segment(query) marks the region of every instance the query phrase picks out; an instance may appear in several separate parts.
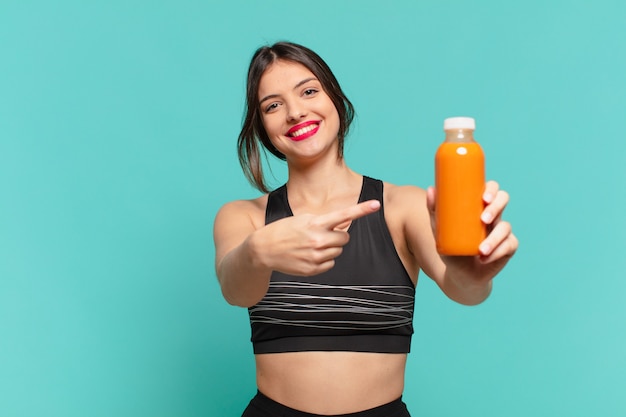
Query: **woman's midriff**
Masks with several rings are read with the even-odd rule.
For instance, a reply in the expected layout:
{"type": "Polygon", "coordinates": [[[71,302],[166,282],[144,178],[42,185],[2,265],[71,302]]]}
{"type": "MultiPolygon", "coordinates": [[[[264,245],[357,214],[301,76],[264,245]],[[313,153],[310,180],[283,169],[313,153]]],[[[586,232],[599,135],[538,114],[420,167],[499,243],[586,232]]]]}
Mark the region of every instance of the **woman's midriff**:
{"type": "Polygon", "coordinates": [[[271,399],[294,409],[315,414],[346,414],[373,408],[394,401],[402,395],[404,384],[404,376],[407,354],[347,352],[293,352],[286,353],[256,354],[257,385],[260,391],[271,399]]]}

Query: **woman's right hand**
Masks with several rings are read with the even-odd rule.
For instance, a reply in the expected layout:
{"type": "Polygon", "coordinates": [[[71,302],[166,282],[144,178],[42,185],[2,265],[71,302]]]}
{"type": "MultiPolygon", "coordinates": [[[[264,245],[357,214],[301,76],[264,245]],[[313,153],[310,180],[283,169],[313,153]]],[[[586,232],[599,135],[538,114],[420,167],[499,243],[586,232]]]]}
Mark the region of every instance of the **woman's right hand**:
{"type": "Polygon", "coordinates": [[[231,304],[246,307],[254,305],[264,297],[267,291],[272,271],[278,271],[292,275],[309,276],[321,273],[328,270],[334,266],[334,260],[342,251],[343,246],[349,241],[349,234],[345,230],[351,221],[363,216],[376,212],[380,207],[380,202],[372,200],[322,215],[303,214],[284,218],[267,225],[258,225],[263,221],[264,205],[259,201],[242,201],[229,202],[218,213],[214,223],[215,258],[216,272],[224,298],[231,304]],[[257,215],[250,216],[255,210],[257,215]]]}
{"type": "Polygon", "coordinates": [[[347,229],[353,220],[375,212],[380,209],[380,202],[376,200],[370,200],[347,208],[320,215],[302,214],[281,219],[263,227],[250,236],[250,243],[259,263],[268,269],[292,275],[305,276],[312,276],[329,270],[335,265],[335,259],[342,253],[343,247],[349,240],[347,229]]]}

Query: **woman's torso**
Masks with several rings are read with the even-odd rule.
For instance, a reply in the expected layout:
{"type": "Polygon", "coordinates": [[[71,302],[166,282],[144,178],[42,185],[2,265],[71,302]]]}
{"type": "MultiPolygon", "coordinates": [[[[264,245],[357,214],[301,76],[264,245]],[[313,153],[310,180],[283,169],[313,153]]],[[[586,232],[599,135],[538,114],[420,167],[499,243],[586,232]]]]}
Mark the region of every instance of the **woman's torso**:
{"type": "Polygon", "coordinates": [[[255,356],[258,389],[273,400],[295,409],[316,414],[345,414],[372,408],[391,402],[402,395],[404,384],[404,373],[407,354],[368,353],[362,352],[291,352],[289,353],[259,354],[255,356]]]}
{"type": "MultiPolygon", "coordinates": [[[[302,352],[269,353],[256,354],[257,385],[260,391],[274,400],[292,408],[316,414],[345,414],[371,408],[393,401],[401,396],[404,388],[404,376],[407,354],[402,353],[353,352],[337,351],[306,351],[302,352]]],[[[402,223],[401,206],[398,202],[399,188],[385,183],[384,202],[386,223],[394,245],[404,267],[415,285],[417,278],[418,268],[406,245],[402,223]]],[[[261,227],[265,224],[265,209],[267,202],[267,195],[255,201],[252,215],[255,224],[261,227]]]]}

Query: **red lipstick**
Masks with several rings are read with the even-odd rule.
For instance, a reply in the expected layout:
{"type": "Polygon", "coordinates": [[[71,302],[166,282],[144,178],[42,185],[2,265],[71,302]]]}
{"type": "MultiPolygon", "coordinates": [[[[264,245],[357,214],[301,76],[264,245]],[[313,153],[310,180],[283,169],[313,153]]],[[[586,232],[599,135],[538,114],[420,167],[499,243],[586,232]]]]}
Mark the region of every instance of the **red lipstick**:
{"type": "Polygon", "coordinates": [[[319,130],[319,125],[320,121],[307,121],[294,126],[287,131],[287,135],[291,140],[296,141],[300,141],[312,136],[319,130]]]}

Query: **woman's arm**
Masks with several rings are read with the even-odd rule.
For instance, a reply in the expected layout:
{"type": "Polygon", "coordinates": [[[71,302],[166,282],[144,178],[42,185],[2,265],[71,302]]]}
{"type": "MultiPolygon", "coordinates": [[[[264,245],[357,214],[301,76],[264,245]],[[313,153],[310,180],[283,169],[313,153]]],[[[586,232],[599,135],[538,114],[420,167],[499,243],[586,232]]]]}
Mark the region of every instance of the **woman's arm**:
{"type": "Polygon", "coordinates": [[[343,246],[349,241],[349,234],[340,227],[355,219],[377,211],[380,207],[379,201],[369,201],[321,215],[303,214],[284,218],[264,226],[264,207],[259,210],[260,201],[239,201],[226,204],[217,214],[214,227],[214,238],[216,249],[216,272],[225,298],[230,304],[246,307],[252,306],[259,302],[267,292],[272,271],[278,271],[288,274],[302,276],[312,276],[326,271],[334,267],[334,259],[341,254],[343,246]]]}
{"type": "Polygon", "coordinates": [[[223,206],[217,214],[214,223],[215,263],[216,271],[223,295],[228,303],[244,307],[248,307],[257,303],[267,292],[271,270],[260,263],[254,233],[261,226],[259,217],[263,210],[252,201],[234,201],[223,206]]]}
{"type": "Polygon", "coordinates": [[[479,304],[489,296],[492,286],[492,280],[507,263],[517,249],[518,243],[509,223],[501,220],[502,213],[508,202],[508,194],[498,188],[498,184],[490,180],[486,185],[484,196],[486,205],[482,218],[490,232],[480,246],[481,254],[476,256],[442,256],[437,253],[434,236],[434,197],[435,191],[432,187],[426,192],[416,187],[400,187],[404,190],[399,193],[403,216],[405,237],[410,253],[414,256],[420,268],[433,279],[446,295],[453,300],[462,304],[471,305],[479,304]]]}

